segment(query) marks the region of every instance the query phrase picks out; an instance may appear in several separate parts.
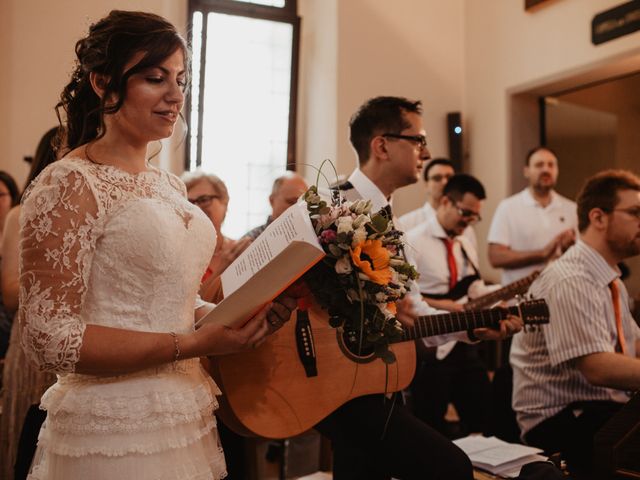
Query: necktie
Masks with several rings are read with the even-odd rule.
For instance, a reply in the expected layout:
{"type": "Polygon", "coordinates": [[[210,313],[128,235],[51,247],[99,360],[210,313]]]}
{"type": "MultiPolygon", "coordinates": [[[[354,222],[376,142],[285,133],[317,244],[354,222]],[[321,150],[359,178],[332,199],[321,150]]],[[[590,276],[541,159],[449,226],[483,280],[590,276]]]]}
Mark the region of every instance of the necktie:
{"type": "Polygon", "coordinates": [[[622,326],[620,303],[620,298],[619,289],[616,279],[609,284],[611,292],[614,313],[615,317],[617,334],[621,353],[624,354],[626,353],[626,343],[622,326]]]}
{"type": "Polygon", "coordinates": [[[454,239],[448,238],[442,238],[444,243],[447,251],[447,261],[450,275],[449,280],[449,290],[452,290],[455,286],[457,282],[457,277],[458,275],[456,261],[453,251],[454,239]]]}

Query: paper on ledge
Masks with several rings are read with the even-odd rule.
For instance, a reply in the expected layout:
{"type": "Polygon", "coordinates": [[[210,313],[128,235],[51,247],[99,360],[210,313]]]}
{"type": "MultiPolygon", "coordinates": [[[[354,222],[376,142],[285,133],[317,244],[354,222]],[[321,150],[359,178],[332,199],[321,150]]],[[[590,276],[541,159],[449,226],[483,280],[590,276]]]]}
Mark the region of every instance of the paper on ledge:
{"type": "Polygon", "coordinates": [[[252,242],[249,246],[224,272],[221,277],[224,298],[212,311],[199,320],[197,327],[207,322],[219,322],[228,326],[241,326],[261,309],[266,304],[275,298],[299,278],[325,255],[316,235],[307,211],[305,202],[300,202],[289,208],[269,225],[261,235],[252,242]]]}
{"type": "Polygon", "coordinates": [[[548,459],[538,454],[543,451],[537,448],[523,445],[505,442],[495,437],[486,437],[476,435],[458,439],[453,442],[465,452],[469,457],[474,467],[482,469],[499,476],[507,478],[518,477],[522,465],[535,461],[543,461],[548,459]]]}

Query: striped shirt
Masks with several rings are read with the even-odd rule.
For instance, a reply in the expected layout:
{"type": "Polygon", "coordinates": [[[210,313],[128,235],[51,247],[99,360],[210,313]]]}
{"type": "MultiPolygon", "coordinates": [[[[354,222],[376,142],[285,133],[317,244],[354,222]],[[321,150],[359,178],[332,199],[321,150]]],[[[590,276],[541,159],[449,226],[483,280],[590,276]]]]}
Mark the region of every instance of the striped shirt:
{"type": "Polygon", "coordinates": [[[619,273],[607,263],[599,253],[582,241],[578,242],[559,259],[547,267],[528,291],[536,298],[543,298],[548,302],[550,313],[550,323],[537,331],[513,336],[510,359],[514,374],[513,406],[523,436],[536,425],[558,413],[571,403],[576,401],[607,400],[625,402],[630,398],[627,392],[591,385],[575,366],[575,359],[589,354],[601,352],[615,352],[617,341],[617,331],[609,283],[615,280],[619,284],[622,321],[628,356],[636,357],[635,340],[640,338],[640,330],[631,316],[626,288],[618,278],[619,273]]]}

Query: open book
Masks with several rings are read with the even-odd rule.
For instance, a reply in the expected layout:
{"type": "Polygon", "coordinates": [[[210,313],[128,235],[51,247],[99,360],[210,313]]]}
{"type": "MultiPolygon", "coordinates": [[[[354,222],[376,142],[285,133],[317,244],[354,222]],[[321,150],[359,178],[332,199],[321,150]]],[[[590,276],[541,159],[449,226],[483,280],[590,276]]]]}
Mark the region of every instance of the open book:
{"type": "Polygon", "coordinates": [[[474,467],[487,471],[492,474],[503,478],[514,478],[518,476],[523,465],[537,461],[544,461],[548,459],[540,454],[543,450],[519,444],[509,443],[501,440],[495,437],[485,437],[479,436],[470,436],[455,440],[454,443],[464,451],[469,457],[474,467]]]}
{"type": "Polygon", "coordinates": [[[222,274],[222,284],[224,299],[208,314],[199,321],[198,325],[210,321],[220,322],[228,326],[241,326],[261,309],[266,304],[275,298],[299,278],[325,255],[313,228],[304,202],[300,202],[289,208],[269,225],[265,230],[222,274]]]}

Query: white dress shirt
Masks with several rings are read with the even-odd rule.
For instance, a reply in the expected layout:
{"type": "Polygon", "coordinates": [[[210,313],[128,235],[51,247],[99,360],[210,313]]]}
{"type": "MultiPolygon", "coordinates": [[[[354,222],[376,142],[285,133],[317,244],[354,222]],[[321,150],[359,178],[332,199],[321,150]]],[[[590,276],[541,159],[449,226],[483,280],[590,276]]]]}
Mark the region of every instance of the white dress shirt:
{"type": "MultiPolygon", "coordinates": [[[[414,228],[425,223],[430,219],[435,216],[435,210],[427,200],[423,206],[398,217],[396,227],[407,233],[414,228]]],[[[463,234],[469,241],[475,250],[477,251],[477,239],[475,231],[470,224],[464,231],[463,234]]]]}
{"type": "MultiPolygon", "coordinates": [[[[545,207],[536,201],[527,187],[522,191],[500,202],[494,215],[488,236],[488,243],[492,243],[504,245],[515,251],[527,251],[543,249],[558,233],[570,228],[577,230],[577,206],[574,202],[552,191],[551,202],[545,207]]],[[[530,274],[535,270],[540,270],[544,267],[544,263],[518,268],[503,268],[501,284],[505,285],[513,282],[530,274]]]]}
{"type": "MultiPolygon", "coordinates": [[[[416,282],[422,294],[445,294],[449,292],[450,271],[449,269],[447,249],[444,240],[449,238],[435,214],[424,223],[410,230],[406,235],[406,250],[411,252],[416,268],[420,275],[416,282]]],[[[475,268],[478,264],[477,251],[465,235],[460,235],[454,238],[453,253],[457,269],[456,282],[467,276],[478,274],[475,268]]],[[[479,278],[468,289],[469,296],[473,298],[489,293],[500,287],[499,285],[488,286],[479,278]]],[[[439,346],[436,355],[438,359],[445,358],[453,348],[455,341],[447,344],[439,346]]]]}

